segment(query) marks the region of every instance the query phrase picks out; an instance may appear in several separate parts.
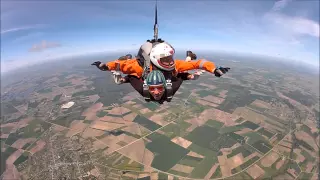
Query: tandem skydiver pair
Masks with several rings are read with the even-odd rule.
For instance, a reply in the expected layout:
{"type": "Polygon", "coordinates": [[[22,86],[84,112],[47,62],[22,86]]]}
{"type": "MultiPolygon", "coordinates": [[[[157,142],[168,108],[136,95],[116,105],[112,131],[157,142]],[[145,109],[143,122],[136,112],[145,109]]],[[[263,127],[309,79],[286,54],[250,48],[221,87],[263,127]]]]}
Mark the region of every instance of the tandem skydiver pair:
{"type": "Polygon", "coordinates": [[[187,51],[187,56],[186,60],[174,60],[175,49],[168,43],[158,37],[157,8],[157,4],[156,2],[155,11],[154,36],[153,40],[147,40],[140,48],[136,57],[132,59],[132,55],[128,54],[119,58],[118,60],[112,62],[104,63],[97,61],[91,64],[96,66],[103,71],[112,71],[114,79],[116,84],[129,83],[142,95],[143,95],[146,101],[155,101],[159,103],[166,101],[170,102],[173,96],[177,91],[184,80],[195,80],[199,78],[201,71],[194,74],[187,73],[190,70],[200,69],[213,74],[217,77],[220,77],[231,69],[227,67],[216,67],[214,63],[203,59],[197,60],[197,56],[190,51],[187,51]],[[123,78],[120,73],[127,74],[127,76],[123,78]]]}
{"type": "MultiPolygon", "coordinates": [[[[136,58],[132,59],[127,58],[126,60],[118,60],[106,63],[102,63],[98,61],[91,64],[96,66],[103,71],[118,71],[128,76],[119,79],[121,83],[130,83],[134,88],[137,91],[144,97],[146,101],[155,101],[161,104],[165,101],[170,101],[179,88],[183,81],[188,80],[194,80],[199,79],[200,73],[191,74],[187,72],[188,70],[201,69],[213,74],[217,77],[219,77],[226,73],[230,68],[219,67],[217,68],[214,63],[203,59],[199,60],[186,61],[186,60],[174,60],[173,58],[175,51],[171,45],[165,42],[160,42],[151,48],[150,53],[147,53],[146,44],[142,45],[136,58]],[[146,58],[149,58],[150,62],[149,69],[144,68],[146,65],[146,58]]],[[[187,60],[191,58],[190,56],[187,56],[187,60]]]]}

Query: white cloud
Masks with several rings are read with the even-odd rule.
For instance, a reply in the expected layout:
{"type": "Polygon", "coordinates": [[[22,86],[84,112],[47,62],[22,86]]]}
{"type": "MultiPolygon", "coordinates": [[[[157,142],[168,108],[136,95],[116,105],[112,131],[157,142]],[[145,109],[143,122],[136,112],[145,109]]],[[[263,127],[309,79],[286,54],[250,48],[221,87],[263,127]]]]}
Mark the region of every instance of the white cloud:
{"type": "Polygon", "coordinates": [[[286,7],[289,2],[291,2],[291,0],[280,0],[276,2],[275,1],[274,7],[273,5],[272,11],[277,11],[281,10],[286,7]]]}
{"type": "Polygon", "coordinates": [[[42,42],[38,44],[34,44],[29,50],[29,52],[40,52],[50,48],[60,47],[62,45],[59,43],[51,42],[43,41],[42,42]]]}
{"type": "Polygon", "coordinates": [[[25,42],[29,40],[34,40],[44,36],[46,34],[43,32],[32,32],[30,33],[29,33],[26,35],[18,37],[12,40],[12,43],[20,43],[25,42]]]}
{"type": "MultiPolygon", "coordinates": [[[[128,44],[127,46],[114,45],[94,46],[75,46],[64,48],[59,48],[59,50],[48,52],[43,51],[32,55],[27,56],[18,56],[10,57],[11,61],[2,61],[1,59],[1,73],[4,73],[21,68],[31,66],[40,63],[52,61],[55,61],[59,59],[67,58],[75,56],[87,55],[101,53],[119,53],[119,57],[123,52],[129,53],[136,52],[136,51],[140,46],[139,44],[133,45],[128,44]]],[[[100,60],[103,61],[107,61],[111,59],[103,59],[105,60],[100,60]]]]}
{"type": "Polygon", "coordinates": [[[276,26],[275,28],[288,34],[297,35],[307,35],[319,38],[319,25],[320,24],[315,21],[306,18],[300,17],[293,17],[285,15],[284,14],[271,12],[272,13],[266,13],[265,18],[271,25],[276,26]]]}
{"type": "Polygon", "coordinates": [[[25,26],[12,28],[4,30],[1,30],[1,35],[12,32],[20,31],[25,30],[31,29],[40,28],[47,26],[48,25],[41,24],[37,24],[35,25],[25,26]]]}

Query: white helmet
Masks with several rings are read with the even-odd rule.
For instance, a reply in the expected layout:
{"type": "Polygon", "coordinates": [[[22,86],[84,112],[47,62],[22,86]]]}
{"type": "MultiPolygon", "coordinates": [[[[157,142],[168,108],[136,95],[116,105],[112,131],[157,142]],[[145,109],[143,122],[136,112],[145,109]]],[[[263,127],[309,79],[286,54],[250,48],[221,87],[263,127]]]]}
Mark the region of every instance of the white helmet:
{"type": "Polygon", "coordinates": [[[174,70],[175,66],[175,62],[174,61],[173,56],[175,52],[174,48],[169,44],[165,42],[161,42],[163,43],[156,44],[151,50],[150,55],[150,59],[153,64],[158,68],[166,71],[170,71],[174,70]]]}

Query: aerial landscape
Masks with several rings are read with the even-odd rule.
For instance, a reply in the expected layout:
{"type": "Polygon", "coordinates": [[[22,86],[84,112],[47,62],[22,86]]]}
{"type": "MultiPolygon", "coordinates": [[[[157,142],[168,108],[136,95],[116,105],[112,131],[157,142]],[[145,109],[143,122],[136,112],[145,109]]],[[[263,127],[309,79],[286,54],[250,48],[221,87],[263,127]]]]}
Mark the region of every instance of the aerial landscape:
{"type": "Polygon", "coordinates": [[[244,180],[320,180],[320,136],[319,23],[319,1],[276,0],[266,1],[177,1],[44,1],[1,1],[1,93],[0,132],[1,150],[0,180],[75,180],[119,180],[198,180],[203,179],[244,180]],[[170,87],[174,94],[172,100],[167,101],[170,95],[170,87]],[[148,65],[151,71],[145,75],[148,65]]]}
{"type": "Polygon", "coordinates": [[[319,102],[317,101],[319,84],[308,83],[317,81],[317,75],[305,75],[304,81],[299,81],[303,75],[296,76],[293,68],[276,74],[277,68],[269,64],[268,68],[259,60],[239,58],[230,59],[226,58],[215,62],[223,62],[234,70],[222,78],[217,78],[208,73],[202,74],[199,80],[185,82],[175,96],[172,102],[161,105],[153,102],[145,102],[143,98],[128,85],[122,85],[121,91],[114,91],[113,82],[108,72],[99,72],[84,63],[89,61],[83,60],[75,67],[71,67],[60,72],[44,70],[47,74],[40,76],[30,72],[30,76],[2,88],[1,135],[1,174],[8,179],[12,178],[31,179],[141,179],[145,178],[158,179],[230,179],[238,178],[243,179],[271,178],[280,179],[317,179],[319,174],[319,102]],[[250,62],[250,69],[245,65],[250,62]]]}

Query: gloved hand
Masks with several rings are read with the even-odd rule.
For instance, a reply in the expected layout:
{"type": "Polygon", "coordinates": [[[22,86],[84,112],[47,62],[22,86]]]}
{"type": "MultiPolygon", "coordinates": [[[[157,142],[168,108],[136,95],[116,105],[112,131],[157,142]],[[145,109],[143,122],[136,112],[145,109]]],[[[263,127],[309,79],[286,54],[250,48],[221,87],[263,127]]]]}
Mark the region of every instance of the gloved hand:
{"type": "Polygon", "coordinates": [[[108,70],[108,66],[107,68],[106,64],[99,62],[101,61],[97,61],[93,63],[90,65],[94,65],[102,71],[107,71],[108,70]]]}
{"type": "Polygon", "coordinates": [[[220,77],[224,74],[230,70],[230,68],[228,67],[223,68],[225,67],[219,67],[215,69],[213,73],[214,73],[216,77],[220,77]]]}
{"type": "Polygon", "coordinates": [[[196,54],[195,54],[191,51],[187,51],[187,58],[188,56],[192,59],[190,60],[196,60],[197,58],[196,54]]]}
{"type": "Polygon", "coordinates": [[[191,75],[190,80],[197,80],[200,76],[202,74],[199,70],[198,72],[195,72],[195,73],[191,75]]]}

